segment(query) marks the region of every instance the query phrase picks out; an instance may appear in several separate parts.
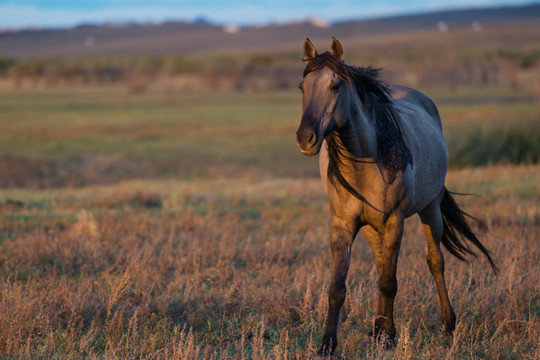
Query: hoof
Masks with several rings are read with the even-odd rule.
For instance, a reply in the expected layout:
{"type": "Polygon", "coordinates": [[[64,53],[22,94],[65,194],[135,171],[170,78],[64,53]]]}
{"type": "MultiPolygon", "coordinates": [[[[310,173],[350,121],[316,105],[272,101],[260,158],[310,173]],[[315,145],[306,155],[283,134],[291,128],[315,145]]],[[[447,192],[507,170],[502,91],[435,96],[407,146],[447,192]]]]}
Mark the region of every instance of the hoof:
{"type": "Polygon", "coordinates": [[[318,358],[326,358],[332,356],[332,353],[331,349],[327,349],[326,347],[321,346],[317,352],[316,354],[318,358]]]}
{"type": "Polygon", "coordinates": [[[448,348],[452,347],[454,339],[453,334],[453,332],[448,333],[447,331],[445,334],[445,343],[448,348]]]}
{"type": "Polygon", "coordinates": [[[448,323],[444,323],[445,342],[447,347],[451,347],[453,343],[453,340],[454,336],[453,336],[455,328],[455,316],[456,315],[452,314],[452,321],[448,323]]]}
{"type": "Polygon", "coordinates": [[[395,349],[395,341],[384,333],[376,335],[370,330],[364,337],[361,343],[363,347],[370,347],[374,345],[377,346],[381,345],[384,350],[391,350],[395,349]]]}
{"type": "Polygon", "coordinates": [[[317,352],[317,356],[320,357],[327,357],[331,356],[334,352],[337,346],[337,336],[325,335],[323,337],[323,341],[321,346],[317,352]]]}

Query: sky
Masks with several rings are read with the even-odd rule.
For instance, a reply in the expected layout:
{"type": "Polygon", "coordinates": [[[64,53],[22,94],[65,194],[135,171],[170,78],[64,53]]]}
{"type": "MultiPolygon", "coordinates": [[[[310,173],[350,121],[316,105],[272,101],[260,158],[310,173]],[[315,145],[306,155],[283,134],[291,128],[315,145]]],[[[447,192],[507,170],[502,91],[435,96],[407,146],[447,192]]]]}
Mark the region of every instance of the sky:
{"type": "Polygon", "coordinates": [[[279,23],[302,20],[308,17],[320,18],[332,22],[355,19],[361,19],[451,9],[491,6],[520,5],[538,3],[540,0],[366,0],[255,0],[251,1],[243,0],[0,0],[0,28],[43,27],[47,28],[75,26],[82,23],[129,22],[157,23],[173,20],[191,21],[202,18],[220,24],[235,24],[239,25],[279,23]]]}

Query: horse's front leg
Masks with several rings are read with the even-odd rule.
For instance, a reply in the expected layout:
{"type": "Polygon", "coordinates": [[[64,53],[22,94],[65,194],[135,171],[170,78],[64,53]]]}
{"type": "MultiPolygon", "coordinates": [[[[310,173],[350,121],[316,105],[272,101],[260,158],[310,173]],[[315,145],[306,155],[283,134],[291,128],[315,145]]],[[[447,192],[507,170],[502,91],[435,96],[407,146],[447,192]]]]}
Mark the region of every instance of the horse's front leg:
{"type": "Polygon", "coordinates": [[[393,313],[394,301],[397,291],[397,279],[396,275],[397,263],[403,231],[403,226],[404,220],[403,216],[394,213],[390,215],[385,224],[379,227],[377,232],[373,227],[368,225],[362,228],[362,233],[368,242],[374,253],[379,277],[379,294],[377,310],[377,315],[374,322],[374,332],[368,333],[377,340],[385,342],[386,346],[390,347],[394,345],[394,339],[396,332],[394,324],[393,313]]]}
{"type": "Polygon", "coordinates": [[[318,356],[325,356],[333,353],[337,345],[337,331],[340,311],[346,296],[346,280],[350,262],[352,244],[358,231],[358,226],[354,224],[354,221],[348,221],[334,217],[331,219],[331,235],[330,240],[333,259],[333,271],[331,283],[329,291],[329,306],[325,331],[323,338],[322,344],[318,351],[318,356]]]}

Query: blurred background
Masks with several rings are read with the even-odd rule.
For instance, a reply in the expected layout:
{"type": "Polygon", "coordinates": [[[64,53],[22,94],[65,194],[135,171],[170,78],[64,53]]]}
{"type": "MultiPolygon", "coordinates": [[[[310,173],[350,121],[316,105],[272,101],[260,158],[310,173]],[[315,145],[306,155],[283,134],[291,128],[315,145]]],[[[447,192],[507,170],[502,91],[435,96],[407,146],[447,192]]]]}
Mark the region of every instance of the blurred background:
{"type": "Polygon", "coordinates": [[[300,95],[297,88],[303,70],[302,43],[308,36],[320,51],[327,50],[332,36],[339,38],[345,49],[346,63],[383,68],[383,80],[416,88],[433,98],[440,108],[450,149],[452,167],[466,167],[498,163],[537,163],[540,150],[540,3],[533,1],[432,1],[427,4],[417,1],[354,2],[350,1],[260,1],[256,5],[242,0],[224,3],[213,1],[157,1],[150,5],[142,1],[27,1],[0,1],[0,187],[50,188],[115,182],[131,178],[178,177],[182,178],[318,176],[316,160],[303,158],[296,149],[294,133],[300,117],[300,95]]]}

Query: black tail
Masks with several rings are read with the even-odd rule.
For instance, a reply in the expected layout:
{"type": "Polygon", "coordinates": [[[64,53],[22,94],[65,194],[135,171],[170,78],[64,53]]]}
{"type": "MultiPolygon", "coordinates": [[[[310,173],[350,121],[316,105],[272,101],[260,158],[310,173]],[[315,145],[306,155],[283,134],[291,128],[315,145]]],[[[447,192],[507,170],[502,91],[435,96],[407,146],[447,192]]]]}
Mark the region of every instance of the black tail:
{"type": "Polygon", "coordinates": [[[443,221],[443,229],[442,243],[448,250],[451,254],[464,261],[464,256],[468,254],[475,256],[477,255],[462,241],[465,239],[475,245],[487,258],[494,272],[497,273],[498,269],[490,255],[489,251],[481,243],[471,229],[465,217],[469,217],[475,220],[475,218],[461,210],[445,186],[444,195],[441,204],[441,210],[443,221]]]}

